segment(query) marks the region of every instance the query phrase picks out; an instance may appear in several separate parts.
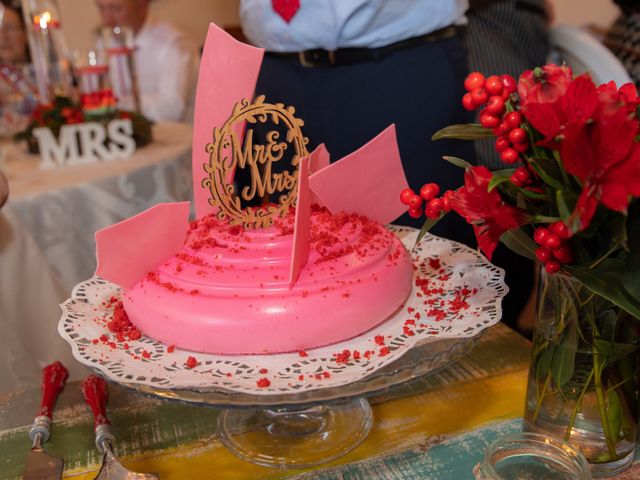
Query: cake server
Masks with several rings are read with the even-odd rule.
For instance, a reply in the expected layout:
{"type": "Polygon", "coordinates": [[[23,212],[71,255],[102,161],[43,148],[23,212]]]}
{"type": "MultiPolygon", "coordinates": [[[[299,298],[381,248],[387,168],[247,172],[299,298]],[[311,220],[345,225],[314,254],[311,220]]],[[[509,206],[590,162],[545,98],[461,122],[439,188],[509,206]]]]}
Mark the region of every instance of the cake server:
{"type": "Polygon", "coordinates": [[[106,415],[107,393],[106,382],[102,379],[94,375],[91,375],[82,382],[81,387],[84,398],[91,409],[95,422],[95,443],[99,451],[103,452],[103,457],[101,467],[95,480],[159,480],[159,476],[154,473],[136,473],[125,468],[118,460],[113,451],[113,445],[115,438],[111,431],[110,423],[106,415]]]}
{"type": "Polygon", "coordinates": [[[68,371],[60,362],[56,361],[43,369],[42,380],[42,396],[40,410],[29,433],[32,443],[32,447],[27,456],[23,480],[58,480],[62,478],[63,468],[64,463],[62,459],[53,456],[45,452],[42,445],[47,442],[50,436],[50,428],[52,421],[52,412],[58,396],[62,390],[68,377],[68,371]]]}

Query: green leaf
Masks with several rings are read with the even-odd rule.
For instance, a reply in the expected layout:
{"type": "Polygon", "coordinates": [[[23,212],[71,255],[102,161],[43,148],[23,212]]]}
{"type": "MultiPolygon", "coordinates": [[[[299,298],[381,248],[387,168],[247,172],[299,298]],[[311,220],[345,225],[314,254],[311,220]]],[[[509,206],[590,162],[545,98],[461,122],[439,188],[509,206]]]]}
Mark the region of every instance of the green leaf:
{"type": "Polygon", "coordinates": [[[598,351],[601,362],[601,369],[604,369],[608,365],[612,364],[637,350],[639,346],[631,344],[615,342],[599,339],[594,339],[594,346],[598,351]]]}
{"type": "Polygon", "coordinates": [[[536,261],[535,250],[538,248],[534,241],[520,228],[516,228],[506,232],[501,236],[500,240],[503,244],[516,253],[532,260],[536,261]]]}
{"type": "Polygon", "coordinates": [[[612,302],[638,319],[640,319],[640,301],[632,296],[625,288],[622,282],[622,276],[617,274],[587,267],[572,265],[566,265],[562,268],[584,285],[588,289],[612,302]]]}
{"type": "Polygon", "coordinates": [[[557,386],[561,387],[569,381],[573,375],[575,367],[575,359],[577,347],[577,337],[576,322],[570,322],[567,326],[563,335],[562,341],[556,346],[551,367],[552,376],[557,386]]]}
{"type": "Polygon", "coordinates": [[[536,368],[535,370],[536,374],[536,379],[539,383],[543,383],[551,367],[554,353],[554,348],[551,342],[538,357],[536,368]]]}
{"type": "Polygon", "coordinates": [[[572,212],[567,205],[562,190],[556,190],[556,200],[558,211],[559,217],[567,224],[572,212]]]}
{"type": "Polygon", "coordinates": [[[472,140],[484,139],[494,137],[493,131],[478,124],[457,124],[448,126],[438,131],[432,136],[431,140],[449,139],[472,140]]]}
{"type": "Polygon", "coordinates": [[[456,166],[463,168],[466,170],[472,168],[472,165],[466,161],[460,158],[452,156],[443,156],[443,159],[451,163],[456,166]]]}
{"type": "Polygon", "coordinates": [[[607,416],[607,422],[609,427],[609,431],[613,438],[611,439],[615,442],[619,439],[619,435],[622,421],[622,406],[618,395],[615,390],[610,390],[607,395],[607,408],[606,412],[607,416]]]}
{"type": "Polygon", "coordinates": [[[555,179],[559,178],[553,174],[548,172],[548,170],[558,170],[555,164],[551,164],[552,160],[540,158],[535,158],[530,161],[530,164],[535,171],[545,183],[551,187],[556,190],[564,190],[564,185],[555,179]]]}
{"type": "Polygon", "coordinates": [[[497,172],[493,172],[493,175],[490,181],[488,186],[488,190],[489,192],[499,185],[505,182],[509,182],[510,180],[510,176],[506,176],[497,172]]]}
{"type": "Polygon", "coordinates": [[[420,243],[420,242],[429,230],[439,222],[446,214],[445,212],[445,214],[441,214],[441,216],[435,219],[427,219],[424,223],[419,233],[414,246],[420,243]]]}

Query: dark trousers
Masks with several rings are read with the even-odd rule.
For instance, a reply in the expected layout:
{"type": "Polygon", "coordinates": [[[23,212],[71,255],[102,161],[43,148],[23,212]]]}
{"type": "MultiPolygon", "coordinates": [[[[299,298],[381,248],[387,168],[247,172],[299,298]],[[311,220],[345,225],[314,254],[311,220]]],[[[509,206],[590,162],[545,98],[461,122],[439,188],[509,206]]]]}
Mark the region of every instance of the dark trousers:
{"type": "MultiPolygon", "coordinates": [[[[460,100],[463,94],[463,82],[467,72],[465,51],[458,38],[450,38],[396,51],[381,59],[338,66],[304,67],[294,58],[265,55],[255,94],[265,94],[267,102],[279,102],[296,107],[296,115],[305,121],[302,131],[309,139],[309,152],[320,143],[325,143],[334,161],[362,146],[391,124],[395,123],[403,166],[410,186],[417,191],[425,182],[438,182],[444,190],[462,185],[464,171],[442,160],[442,155],[453,155],[472,160],[473,148],[470,143],[445,141],[432,142],[430,138],[435,131],[450,124],[471,122],[472,116],[461,107],[460,100]]],[[[434,233],[474,245],[471,229],[452,215],[434,233]]],[[[396,223],[420,227],[425,218],[416,220],[404,215],[396,223]]]]}

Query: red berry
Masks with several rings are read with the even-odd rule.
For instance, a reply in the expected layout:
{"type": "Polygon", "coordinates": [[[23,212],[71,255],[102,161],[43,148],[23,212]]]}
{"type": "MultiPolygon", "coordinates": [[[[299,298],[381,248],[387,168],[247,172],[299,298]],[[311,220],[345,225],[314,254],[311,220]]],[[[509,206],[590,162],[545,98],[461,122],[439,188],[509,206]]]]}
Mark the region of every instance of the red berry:
{"type": "Polygon", "coordinates": [[[409,205],[410,200],[415,194],[412,189],[408,188],[404,188],[400,194],[400,200],[402,204],[409,205]]]}
{"type": "Polygon", "coordinates": [[[451,209],[451,200],[454,195],[455,195],[455,191],[451,190],[446,190],[442,197],[442,208],[444,212],[449,212],[451,209]]]}
{"type": "Polygon", "coordinates": [[[482,88],[484,85],[485,79],[484,75],[478,72],[473,72],[468,75],[464,81],[464,86],[467,91],[471,91],[478,88],[482,88]]]}
{"type": "Polygon", "coordinates": [[[525,130],[519,127],[516,127],[511,130],[508,137],[511,142],[515,144],[522,143],[527,139],[527,135],[525,130]]]}
{"type": "Polygon", "coordinates": [[[430,183],[423,185],[420,191],[420,197],[426,201],[430,200],[438,195],[440,191],[440,187],[435,183],[430,183]]]}
{"type": "Polygon", "coordinates": [[[503,87],[504,90],[509,94],[510,94],[516,91],[517,85],[517,84],[513,76],[507,74],[503,74],[502,76],[501,74],[501,80],[503,87]]]}
{"type": "Polygon", "coordinates": [[[566,245],[562,245],[553,251],[553,255],[560,263],[565,264],[571,263],[573,259],[573,255],[570,247],[566,245]]]}
{"type": "Polygon", "coordinates": [[[485,80],[485,88],[487,92],[491,95],[498,95],[498,96],[502,94],[503,87],[501,79],[496,75],[492,75],[485,80]]]}
{"type": "Polygon", "coordinates": [[[432,219],[436,219],[440,217],[441,212],[430,209],[427,207],[425,211],[425,214],[427,218],[432,219]]]}
{"type": "Polygon", "coordinates": [[[535,254],[538,260],[543,263],[547,263],[549,261],[553,259],[552,251],[544,247],[538,247],[540,248],[536,249],[535,254]]]}
{"type": "Polygon", "coordinates": [[[518,153],[515,149],[511,148],[506,148],[500,155],[502,161],[508,164],[512,164],[518,161],[519,157],[518,153]]]}
{"type": "Polygon", "coordinates": [[[437,212],[440,213],[442,209],[442,199],[440,198],[432,198],[428,203],[426,208],[437,212]]]}
{"type": "Polygon", "coordinates": [[[515,173],[510,176],[510,180],[512,184],[518,187],[522,187],[525,186],[525,185],[521,179],[520,179],[515,173]]]}
{"type": "Polygon", "coordinates": [[[551,224],[550,226],[550,230],[561,238],[564,239],[568,239],[572,237],[572,233],[569,227],[562,221],[558,221],[551,224]]]}
{"type": "Polygon", "coordinates": [[[409,204],[408,204],[411,209],[419,209],[422,205],[422,198],[418,195],[414,194],[409,200],[409,204]]]}
{"type": "Polygon", "coordinates": [[[545,269],[549,274],[553,274],[557,273],[560,269],[561,267],[559,262],[553,260],[549,260],[545,265],[545,269]]]}
{"type": "Polygon", "coordinates": [[[514,185],[521,187],[525,186],[529,183],[530,179],[530,173],[526,167],[520,167],[511,175],[510,179],[514,185]]]}
{"type": "Polygon", "coordinates": [[[477,107],[471,94],[470,93],[466,93],[462,98],[462,104],[465,109],[469,111],[474,111],[477,107]]]}
{"type": "Polygon", "coordinates": [[[509,132],[511,128],[507,123],[503,121],[499,126],[498,128],[499,130],[498,135],[501,135],[506,136],[509,132]]]}
{"type": "Polygon", "coordinates": [[[535,229],[534,234],[534,240],[537,244],[542,245],[543,245],[545,241],[551,233],[547,228],[543,227],[539,227],[535,229]]]}
{"type": "Polygon", "coordinates": [[[529,146],[528,140],[523,142],[513,144],[513,148],[518,152],[520,153],[524,153],[528,150],[529,146]]]}
{"type": "Polygon", "coordinates": [[[489,113],[485,110],[482,110],[480,114],[480,122],[484,127],[488,128],[492,128],[498,126],[500,122],[500,118],[497,116],[489,113]]]}
{"type": "Polygon", "coordinates": [[[507,124],[508,124],[510,128],[515,128],[519,127],[522,122],[522,117],[520,113],[518,112],[509,112],[509,113],[505,115],[504,119],[507,124]]]}
{"type": "Polygon", "coordinates": [[[505,111],[505,102],[501,97],[497,96],[491,96],[488,100],[486,111],[494,115],[501,116],[505,111]]]}
{"type": "Polygon", "coordinates": [[[497,152],[502,152],[508,148],[512,146],[511,145],[508,139],[504,136],[501,136],[496,139],[495,146],[495,148],[497,152]]]}
{"type": "Polygon", "coordinates": [[[562,244],[561,240],[559,236],[555,234],[550,232],[546,239],[544,241],[543,245],[548,248],[552,250],[554,250],[558,248],[562,244]]]}
{"type": "Polygon", "coordinates": [[[417,208],[417,209],[410,208],[408,211],[409,216],[416,219],[422,217],[422,215],[423,213],[421,208],[417,208]]]}
{"type": "Polygon", "coordinates": [[[470,92],[471,97],[476,107],[483,105],[487,102],[488,96],[487,92],[482,88],[476,88],[470,92]]]}

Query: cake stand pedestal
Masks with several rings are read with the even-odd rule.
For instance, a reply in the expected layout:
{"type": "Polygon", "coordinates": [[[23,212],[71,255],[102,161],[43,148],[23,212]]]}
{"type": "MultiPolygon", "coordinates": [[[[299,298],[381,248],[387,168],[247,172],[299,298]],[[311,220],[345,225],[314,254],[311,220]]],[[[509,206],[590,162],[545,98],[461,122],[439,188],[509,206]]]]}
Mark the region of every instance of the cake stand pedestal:
{"type": "Polygon", "coordinates": [[[301,468],[310,467],[337,459],[359,446],[366,438],[373,423],[372,409],[365,398],[355,398],[342,402],[299,409],[294,407],[270,408],[223,409],[218,416],[218,432],[220,440],[233,453],[246,461],[274,468],[301,468]]]}
{"type": "MultiPolygon", "coordinates": [[[[295,393],[266,394],[235,392],[219,388],[179,389],[159,389],[148,385],[122,382],[117,383],[148,396],[186,403],[218,408],[217,432],[222,443],[234,454],[246,461],[273,468],[292,469],[312,467],[340,458],[360,445],[366,438],[373,424],[373,415],[367,397],[384,394],[411,381],[434,373],[458,360],[469,351],[483,334],[479,333],[473,337],[453,339],[437,339],[415,346],[398,359],[360,380],[343,385],[295,393]]],[[[95,373],[102,374],[97,368],[95,373]]]]}

